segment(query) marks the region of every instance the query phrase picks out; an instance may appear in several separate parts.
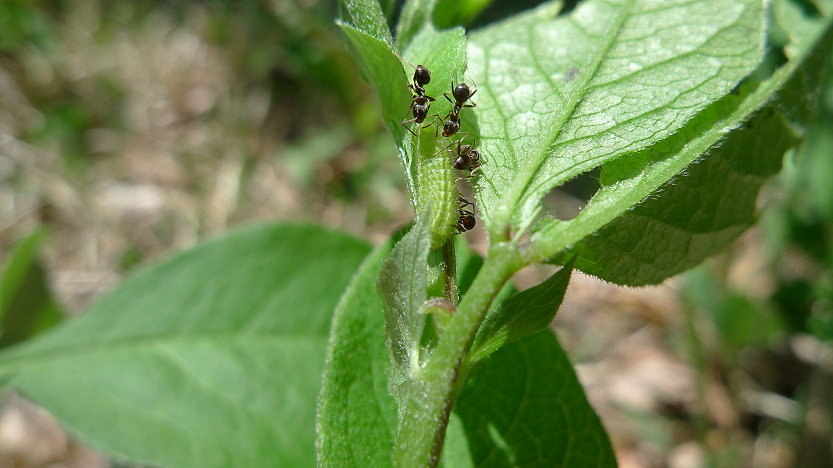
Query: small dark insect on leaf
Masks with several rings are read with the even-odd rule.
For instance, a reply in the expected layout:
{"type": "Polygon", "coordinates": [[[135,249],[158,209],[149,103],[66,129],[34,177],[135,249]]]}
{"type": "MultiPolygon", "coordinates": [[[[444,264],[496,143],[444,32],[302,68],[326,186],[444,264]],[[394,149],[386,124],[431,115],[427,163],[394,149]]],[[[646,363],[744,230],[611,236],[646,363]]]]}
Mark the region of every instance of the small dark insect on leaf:
{"type": "Polygon", "coordinates": [[[431,82],[431,73],[428,68],[421,64],[415,66],[412,84],[407,85],[413,91],[412,101],[407,112],[412,112],[413,118],[408,120],[402,120],[404,121],[400,124],[415,136],[417,134],[405,124],[413,122],[420,124],[426,119],[430,107],[430,103],[436,99],[427,95],[424,86],[431,82]]]}
{"type": "Polygon", "coordinates": [[[465,107],[476,107],[476,104],[472,102],[467,103],[477,92],[476,86],[472,92],[466,83],[459,83],[456,87],[452,81],[451,85],[452,89],[453,101],[447,92],[443,94],[445,98],[454,105],[453,109],[446,115],[446,119],[443,126],[442,135],[447,138],[454,134],[460,129],[460,112],[465,107]]]}
{"type": "Polygon", "coordinates": [[[455,228],[460,233],[473,229],[476,224],[476,219],[473,212],[467,210],[466,207],[470,205],[473,209],[475,205],[461,196],[458,196],[458,200],[461,204],[458,210],[459,217],[455,228]]]}

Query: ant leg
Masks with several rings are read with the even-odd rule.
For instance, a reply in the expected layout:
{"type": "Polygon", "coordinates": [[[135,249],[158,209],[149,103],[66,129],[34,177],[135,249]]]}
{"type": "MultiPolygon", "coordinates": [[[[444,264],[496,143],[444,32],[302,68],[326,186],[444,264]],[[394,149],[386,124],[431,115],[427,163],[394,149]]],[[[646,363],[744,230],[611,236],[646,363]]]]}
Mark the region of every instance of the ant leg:
{"type": "Polygon", "coordinates": [[[401,125],[416,137],[417,137],[417,135],[411,128],[406,125],[408,123],[414,122],[418,119],[414,118],[413,119],[405,120],[402,123],[401,121],[401,125]]]}
{"type": "Polygon", "coordinates": [[[468,104],[463,105],[463,107],[476,107],[476,103],[470,101],[477,91],[476,87],[473,92],[469,95],[468,100],[468,104]]]}
{"type": "MultiPolygon", "coordinates": [[[[446,150],[455,144],[453,141],[447,145],[434,153],[431,154],[434,155],[442,151],[446,150]]],[[[457,144],[458,144],[457,154],[459,154],[459,147],[460,145],[458,140],[457,144]]]]}
{"type": "MultiPolygon", "coordinates": [[[[438,121],[443,124],[443,120],[439,117],[439,114],[434,114],[430,116],[427,117],[433,117],[429,123],[423,126],[423,128],[426,128],[432,125],[432,123],[438,121]]],[[[439,134],[439,126],[438,124],[435,128],[435,139],[439,134]]]]}
{"type": "Polygon", "coordinates": [[[414,121],[414,119],[412,119],[408,121],[403,121],[401,124],[404,128],[410,132],[414,137],[417,137],[417,134],[409,127],[405,124],[414,121]]]}
{"type": "Polygon", "coordinates": [[[449,96],[447,92],[444,92],[443,95],[450,103],[455,104],[456,104],[456,101],[452,100],[449,96]]]}
{"type": "Polygon", "coordinates": [[[453,135],[460,136],[461,138],[461,140],[465,138],[466,135],[470,135],[469,134],[468,132],[457,132],[453,135]]]}
{"type": "MultiPolygon", "coordinates": [[[[412,129],[405,125],[406,123],[415,122],[417,118],[412,118],[414,119],[404,120],[402,121],[401,125],[405,128],[416,137],[417,135],[412,129]]],[[[416,103],[412,100],[406,113],[405,117],[407,117],[413,110],[416,103]]],[[[411,86],[413,85],[408,85],[411,86]]]]}
{"type": "Polygon", "coordinates": [[[433,114],[429,116],[426,117],[432,117],[432,119],[426,124],[421,127],[426,128],[432,125],[432,123],[438,120],[442,121],[441,120],[439,117],[439,114],[433,114]]]}
{"type": "Polygon", "coordinates": [[[405,117],[406,117],[411,113],[415,105],[416,104],[414,100],[412,100],[407,111],[406,110],[405,117]]]}

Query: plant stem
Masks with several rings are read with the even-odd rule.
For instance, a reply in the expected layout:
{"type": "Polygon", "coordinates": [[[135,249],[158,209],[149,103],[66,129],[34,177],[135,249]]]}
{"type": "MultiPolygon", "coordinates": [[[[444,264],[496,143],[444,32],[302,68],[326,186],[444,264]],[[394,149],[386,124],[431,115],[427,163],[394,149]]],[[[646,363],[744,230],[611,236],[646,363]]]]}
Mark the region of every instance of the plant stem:
{"type": "Polygon", "coordinates": [[[505,283],[523,264],[515,244],[505,243],[492,246],[488,257],[454,315],[450,320],[424,368],[413,376],[408,397],[400,409],[398,432],[394,455],[394,467],[412,467],[419,466],[436,467],[439,462],[451,409],[461,384],[460,366],[482,321],[492,302],[505,283]]]}
{"type": "Polygon", "coordinates": [[[698,406],[693,426],[699,441],[709,451],[709,459],[713,455],[707,440],[709,424],[707,413],[707,398],[706,390],[709,368],[704,349],[700,342],[696,327],[694,307],[688,304],[684,304],[682,308],[684,313],[685,323],[685,330],[690,358],[695,369],[695,380],[698,406]]]}
{"type": "Polygon", "coordinates": [[[457,281],[456,256],[454,246],[454,242],[453,237],[444,243],[442,248],[443,262],[443,266],[445,278],[444,285],[444,298],[451,303],[456,305],[458,301],[457,281]]]}

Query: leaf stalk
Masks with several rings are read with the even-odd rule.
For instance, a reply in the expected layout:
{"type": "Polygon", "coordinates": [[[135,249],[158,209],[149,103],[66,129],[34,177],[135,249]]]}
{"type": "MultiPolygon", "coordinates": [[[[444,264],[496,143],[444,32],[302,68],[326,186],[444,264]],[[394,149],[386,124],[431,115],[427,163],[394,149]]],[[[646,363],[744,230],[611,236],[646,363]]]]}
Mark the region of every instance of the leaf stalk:
{"type": "Polygon", "coordinates": [[[394,467],[426,466],[435,468],[439,462],[452,407],[462,383],[461,365],[482,322],[494,299],[508,279],[524,265],[516,246],[510,243],[493,245],[483,266],[443,332],[426,365],[414,377],[409,398],[404,401],[400,409],[397,436],[394,453],[394,467]]]}

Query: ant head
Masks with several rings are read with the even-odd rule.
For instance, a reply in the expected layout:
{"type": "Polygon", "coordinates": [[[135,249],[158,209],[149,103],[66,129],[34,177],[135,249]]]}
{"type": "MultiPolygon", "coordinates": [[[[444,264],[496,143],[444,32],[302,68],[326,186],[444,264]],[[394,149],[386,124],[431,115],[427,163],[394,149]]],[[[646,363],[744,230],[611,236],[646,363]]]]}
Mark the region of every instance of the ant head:
{"type": "Polygon", "coordinates": [[[453,91],[453,96],[457,102],[463,102],[467,100],[470,96],[470,89],[466,83],[459,83],[453,91]]]}
{"type": "Polygon", "coordinates": [[[479,153],[477,150],[471,150],[470,155],[469,155],[472,161],[477,162],[478,162],[480,158],[479,153]]]}
{"type": "Polygon", "coordinates": [[[423,86],[430,83],[431,77],[431,72],[423,65],[417,65],[414,74],[414,81],[418,84],[423,86]]]}

